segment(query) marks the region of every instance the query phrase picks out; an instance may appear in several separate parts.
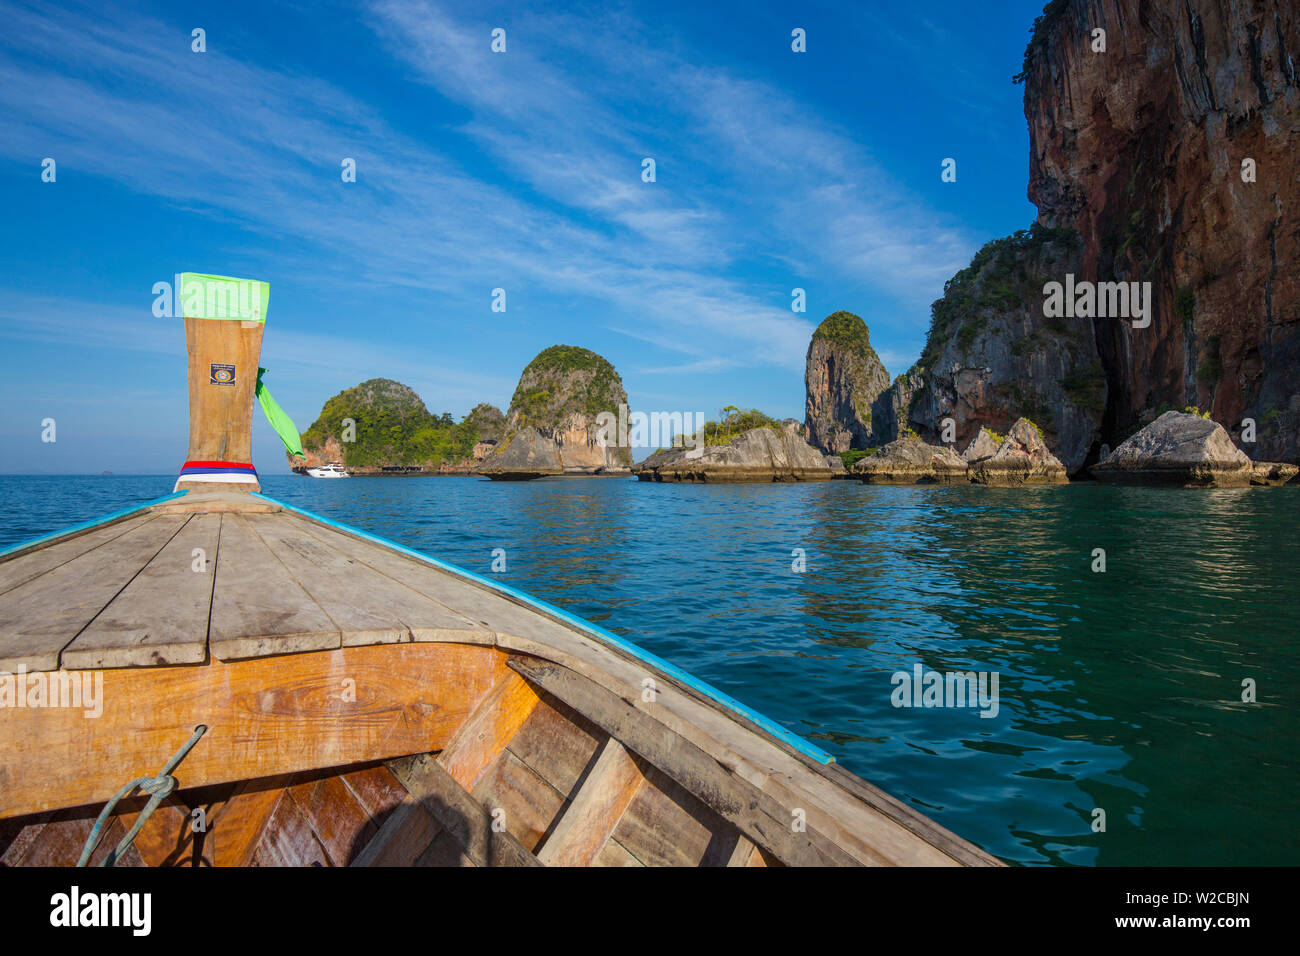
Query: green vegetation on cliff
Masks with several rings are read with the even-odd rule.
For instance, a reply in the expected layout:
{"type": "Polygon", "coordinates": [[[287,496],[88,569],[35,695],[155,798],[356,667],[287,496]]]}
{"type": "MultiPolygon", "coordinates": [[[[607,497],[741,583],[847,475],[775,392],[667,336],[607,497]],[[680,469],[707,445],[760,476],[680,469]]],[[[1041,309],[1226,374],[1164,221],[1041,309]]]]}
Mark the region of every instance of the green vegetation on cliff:
{"type": "Polygon", "coordinates": [[[705,445],[726,445],[734,438],[752,429],[764,427],[779,433],[785,428],[781,422],[756,409],[742,410],[732,405],[723,409],[720,421],[705,421],[705,445]]]}
{"type": "Polygon", "coordinates": [[[868,329],[865,323],[858,315],[841,310],[828,315],[819,325],[812,335],[813,340],[821,339],[847,347],[855,353],[878,362],[878,356],[870,344],[868,329]]]}
{"type": "Polygon", "coordinates": [[[961,351],[968,351],[987,324],[989,311],[1023,310],[1041,304],[1044,276],[1032,273],[1026,263],[1039,254],[1048,243],[1079,243],[1080,237],[1072,227],[1051,228],[1034,223],[1030,228],[987,243],[976,253],[968,267],[960,271],[945,283],[943,297],[932,303],[930,328],[918,366],[925,371],[932,369],[947,341],[954,338],[961,351]]]}
{"type": "Polygon", "coordinates": [[[860,448],[871,442],[874,403],[889,386],[888,373],[869,340],[868,326],[858,315],[841,309],[828,315],[818,326],[811,337],[806,360],[806,417],[810,443],[819,448],[828,449],[838,446],[847,434],[850,446],[860,448]]]}
{"type": "Polygon", "coordinates": [[[503,438],[505,430],[505,415],[496,407],[487,403],[480,403],[474,407],[461,423],[473,427],[477,432],[480,440],[499,441],[503,438]]]}
{"type": "Polygon", "coordinates": [[[626,402],[626,394],[620,378],[612,365],[598,354],[580,347],[557,345],[543,350],[524,369],[511,401],[508,419],[511,430],[532,426],[546,432],[555,429],[570,415],[579,414],[593,421],[600,412],[617,413],[618,406],[626,402]]]}
{"type": "Polygon", "coordinates": [[[1069,0],[1050,0],[1043,9],[1043,13],[1036,17],[1030,29],[1031,37],[1024,54],[1021,72],[1012,78],[1014,85],[1026,82],[1034,54],[1046,45],[1049,32],[1060,19],[1068,5],[1069,0]]]}
{"type": "Polygon", "coordinates": [[[863,449],[852,449],[837,453],[843,462],[846,469],[851,471],[854,465],[859,461],[876,453],[880,449],[877,447],[863,449]]]}
{"type": "Polygon", "coordinates": [[[372,379],[344,391],[327,400],[318,418],[302,435],[303,449],[325,457],[325,445],[333,439],[341,447],[344,463],[353,467],[407,466],[435,466],[444,461],[457,461],[470,455],[479,437],[479,428],[469,417],[457,425],[449,412],[438,416],[430,414],[419,396],[406,385],[387,379],[372,379]]]}

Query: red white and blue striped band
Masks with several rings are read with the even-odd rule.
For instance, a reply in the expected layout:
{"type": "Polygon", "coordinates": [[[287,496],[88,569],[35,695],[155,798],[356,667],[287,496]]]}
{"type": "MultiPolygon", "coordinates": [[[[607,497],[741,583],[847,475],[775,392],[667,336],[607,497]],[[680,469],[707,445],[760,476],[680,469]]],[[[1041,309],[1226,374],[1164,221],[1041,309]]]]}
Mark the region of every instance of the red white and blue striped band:
{"type": "Polygon", "coordinates": [[[219,461],[200,461],[186,461],[181,469],[177,484],[186,481],[237,483],[258,483],[256,470],[252,464],[246,463],[219,461]]]}

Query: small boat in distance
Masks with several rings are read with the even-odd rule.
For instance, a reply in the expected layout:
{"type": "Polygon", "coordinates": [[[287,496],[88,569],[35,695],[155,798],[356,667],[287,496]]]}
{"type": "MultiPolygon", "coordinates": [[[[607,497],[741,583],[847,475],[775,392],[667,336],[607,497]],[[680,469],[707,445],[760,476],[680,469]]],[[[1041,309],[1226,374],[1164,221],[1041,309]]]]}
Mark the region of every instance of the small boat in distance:
{"type": "Polygon", "coordinates": [[[341,462],[335,461],[323,466],[312,467],[306,469],[306,473],[310,476],[316,478],[345,478],[349,476],[341,462]]]}

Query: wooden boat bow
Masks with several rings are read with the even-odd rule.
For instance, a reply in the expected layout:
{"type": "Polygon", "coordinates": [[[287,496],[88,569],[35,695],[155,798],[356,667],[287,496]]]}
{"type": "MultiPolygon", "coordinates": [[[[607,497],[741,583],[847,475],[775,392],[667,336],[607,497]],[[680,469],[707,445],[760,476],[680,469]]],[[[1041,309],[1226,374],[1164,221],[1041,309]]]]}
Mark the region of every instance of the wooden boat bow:
{"type": "MultiPolygon", "coordinates": [[[[139,863],[175,862],[175,846],[201,844],[199,859],[212,863],[459,864],[992,864],[996,860],[839,767],[820,750],[642,651],[560,611],[367,534],[308,515],[264,496],[226,492],[176,496],[0,554],[0,671],[66,685],[92,674],[102,683],[98,718],[71,707],[29,706],[0,708],[0,842],[5,862],[55,862],[56,848],[70,846],[122,783],[159,764],[199,722],[212,728],[177,772],[182,787],[135,841],[139,863]],[[185,836],[202,806],[206,830],[185,836]]],[[[132,807],[125,807],[117,824],[125,833],[132,807]]]]}

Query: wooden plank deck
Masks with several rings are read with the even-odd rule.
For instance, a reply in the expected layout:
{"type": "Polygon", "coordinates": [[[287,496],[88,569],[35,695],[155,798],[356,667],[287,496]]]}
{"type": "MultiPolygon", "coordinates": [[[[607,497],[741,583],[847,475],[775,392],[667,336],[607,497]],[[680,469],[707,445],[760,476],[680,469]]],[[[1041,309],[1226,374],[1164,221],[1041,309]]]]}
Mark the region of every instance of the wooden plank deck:
{"type": "Polygon", "coordinates": [[[472,585],[382,547],[287,513],[249,496],[211,494],[195,497],[187,512],[182,498],[115,523],[0,560],[0,671],[41,671],[172,665],[248,658],[362,645],[426,641],[493,644],[496,625],[521,623],[527,613],[472,585]],[[496,611],[491,622],[453,610],[449,603],[471,608],[483,604],[496,611]]]}
{"type": "Polygon", "coordinates": [[[249,793],[223,812],[255,829],[273,818],[282,833],[303,837],[294,853],[257,850],[258,862],[304,862],[318,851],[337,864],[359,851],[340,832],[374,832],[359,862],[514,864],[558,863],[762,865],[769,860],[794,863],[997,864],[991,857],[839,767],[825,766],[689,683],[670,677],[632,653],[487,585],[248,495],[209,492],[174,499],[127,518],[0,558],[0,671],[102,670],[115,709],[96,722],[71,712],[8,710],[3,714],[11,751],[0,763],[1,817],[102,800],[121,783],[122,768],[148,773],[200,721],[212,728],[184,765],[193,780],[213,785],[385,759],[412,799],[386,808],[384,823],[352,784],[302,784],[285,798],[249,793]],[[806,808],[807,830],[791,830],[789,807],[806,808]],[[489,807],[504,814],[509,831],[497,833],[489,807]],[[658,693],[647,702],[641,690],[652,676],[658,693]],[[361,810],[337,795],[354,792],[361,810]],[[340,696],[345,679],[357,696],[340,696]]]}
{"type": "Polygon", "coordinates": [[[184,525],[63,651],[61,661],[69,669],[197,663],[204,661],[214,578],[211,567],[217,558],[221,516],[216,514],[196,514],[186,519],[184,525]]]}
{"type": "MultiPolygon", "coordinates": [[[[189,518],[180,516],[152,516],[131,520],[124,534],[42,573],[0,595],[0,670],[14,671],[21,665],[31,672],[57,669],[62,651],[92,622],[158,554],[189,518]]],[[[122,647],[130,646],[129,638],[122,638],[122,647]]],[[[26,563],[24,556],[13,560],[26,563]]]]}

